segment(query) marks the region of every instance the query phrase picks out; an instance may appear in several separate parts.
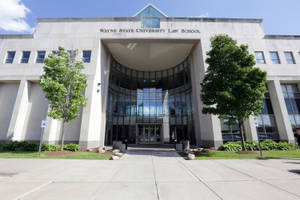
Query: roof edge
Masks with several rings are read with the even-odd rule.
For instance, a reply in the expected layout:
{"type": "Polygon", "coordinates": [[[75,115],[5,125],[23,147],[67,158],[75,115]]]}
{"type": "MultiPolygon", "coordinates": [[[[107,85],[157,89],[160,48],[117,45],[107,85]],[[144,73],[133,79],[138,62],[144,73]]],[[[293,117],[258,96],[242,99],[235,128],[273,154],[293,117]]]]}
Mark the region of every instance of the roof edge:
{"type": "Polygon", "coordinates": [[[139,14],[146,9],[146,8],[151,6],[159,12],[165,17],[169,17],[167,15],[155,6],[153,4],[149,3],[150,4],[147,4],[144,8],[140,9],[137,13],[132,16],[135,17],[139,14]]]}
{"type": "Polygon", "coordinates": [[[267,39],[300,39],[300,35],[277,35],[271,34],[269,35],[265,35],[264,38],[267,39]]]}
{"type": "MultiPolygon", "coordinates": [[[[263,19],[259,18],[218,18],[204,17],[200,18],[192,17],[168,17],[164,18],[160,18],[161,21],[190,21],[211,22],[235,22],[254,23],[262,23],[263,19]]],[[[38,23],[53,22],[91,22],[112,21],[140,21],[140,18],[134,17],[97,17],[93,18],[39,18],[37,19],[38,23]]]]}
{"type": "Polygon", "coordinates": [[[32,34],[0,34],[0,39],[26,39],[30,38],[29,39],[34,37],[34,35],[32,34]]]}

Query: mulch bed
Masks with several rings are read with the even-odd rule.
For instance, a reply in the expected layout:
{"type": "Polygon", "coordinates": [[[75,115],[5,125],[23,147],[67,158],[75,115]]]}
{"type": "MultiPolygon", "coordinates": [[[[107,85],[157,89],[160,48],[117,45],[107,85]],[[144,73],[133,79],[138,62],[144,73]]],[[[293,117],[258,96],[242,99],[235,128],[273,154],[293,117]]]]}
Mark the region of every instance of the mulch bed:
{"type": "Polygon", "coordinates": [[[76,152],[70,151],[57,151],[53,152],[49,152],[44,155],[48,156],[62,156],[76,154],[76,152]]]}
{"type": "Polygon", "coordinates": [[[257,152],[253,151],[240,151],[235,153],[239,154],[259,154],[257,152]]]}

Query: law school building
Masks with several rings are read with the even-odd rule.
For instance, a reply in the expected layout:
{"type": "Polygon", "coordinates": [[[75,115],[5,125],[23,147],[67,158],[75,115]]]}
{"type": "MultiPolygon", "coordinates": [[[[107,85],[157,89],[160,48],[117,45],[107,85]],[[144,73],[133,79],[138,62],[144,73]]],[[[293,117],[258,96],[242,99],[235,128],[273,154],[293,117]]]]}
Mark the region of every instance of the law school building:
{"type": "Polygon", "coordinates": [[[113,144],[115,140],[128,140],[130,144],[169,144],[188,139],[192,145],[206,147],[217,147],[227,141],[240,140],[238,126],[225,126],[224,121],[213,115],[205,115],[201,112],[203,105],[200,95],[202,79],[208,66],[205,62],[206,52],[210,50],[210,38],[218,34],[228,34],[240,44],[248,44],[250,53],[255,54],[257,66],[268,72],[267,92],[264,101],[265,106],[260,116],[245,121],[246,137],[250,140],[269,139],[294,142],[293,131],[300,126],[300,35],[266,35],[262,27],[262,19],[230,18],[201,18],[169,17],[153,5],[149,4],[131,17],[99,18],[39,18],[34,34],[0,35],[0,141],[22,140],[35,142],[39,141],[42,130],[40,126],[42,119],[47,121],[43,139],[45,143],[54,144],[59,143],[61,123],[47,116],[48,103],[38,82],[43,71],[43,61],[46,56],[61,46],[68,50],[76,59],[83,59],[88,86],[84,92],[88,100],[87,106],[81,109],[79,118],[67,125],[65,140],[70,143],[78,143],[83,149],[113,144]],[[73,54],[76,49],[78,54],[73,54]]]}

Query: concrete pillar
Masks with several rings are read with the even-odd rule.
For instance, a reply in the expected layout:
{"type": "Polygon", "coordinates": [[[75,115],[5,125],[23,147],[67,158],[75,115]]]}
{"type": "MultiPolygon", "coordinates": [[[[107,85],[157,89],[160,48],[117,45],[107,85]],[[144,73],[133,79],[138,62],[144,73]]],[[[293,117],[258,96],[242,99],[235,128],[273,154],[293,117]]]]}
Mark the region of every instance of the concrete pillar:
{"type": "Polygon", "coordinates": [[[101,74],[100,78],[101,78],[99,82],[101,82],[101,92],[98,94],[101,95],[101,103],[100,101],[101,109],[101,122],[99,144],[102,148],[103,147],[105,143],[106,123],[106,116],[108,100],[109,84],[110,68],[111,60],[111,56],[105,48],[103,44],[101,43],[100,42],[100,49],[101,51],[100,55],[101,55],[99,63],[101,64],[100,71],[99,69],[99,74],[101,74]]]}
{"type": "Polygon", "coordinates": [[[13,111],[8,130],[7,135],[7,140],[13,140],[20,141],[24,139],[24,130],[23,128],[26,120],[28,106],[29,100],[29,96],[30,84],[27,80],[23,79],[22,79],[19,86],[18,91],[15,102],[13,111]]]}
{"type": "Polygon", "coordinates": [[[292,128],[289,117],[284,98],[279,80],[273,80],[268,82],[268,87],[272,104],[272,105],[274,112],[278,130],[279,132],[280,140],[291,142],[294,142],[294,138],[292,128]]]}
{"type": "Polygon", "coordinates": [[[250,116],[249,119],[245,120],[244,123],[245,130],[246,140],[249,140],[258,141],[257,128],[256,129],[255,124],[254,117],[252,116],[250,116]]]}
{"type": "Polygon", "coordinates": [[[197,145],[207,147],[213,147],[217,148],[223,143],[221,131],[221,125],[218,116],[210,115],[206,115],[202,113],[203,104],[201,100],[200,95],[201,88],[200,84],[204,78],[205,70],[203,55],[201,44],[200,40],[195,46],[192,53],[191,64],[191,68],[192,90],[192,102],[194,106],[194,120],[195,130],[197,145]]]}
{"type": "Polygon", "coordinates": [[[59,144],[60,140],[61,126],[61,121],[56,120],[48,116],[47,116],[46,120],[47,124],[45,129],[44,132],[43,139],[43,143],[50,144],[59,144]]]}
{"type": "Polygon", "coordinates": [[[163,113],[165,113],[165,115],[163,117],[163,122],[162,126],[163,132],[162,131],[163,135],[163,142],[165,143],[169,143],[170,141],[170,126],[169,121],[168,108],[167,104],[168,106],[168,92],[166,92],[164,93],[163,102],[163,113]]]}
{"type": "Polygon", "coordinates": [[[106,121],[106,107],[108,90],[109,70],[109,66],[108,55],[100,40],[99,45],[93,51],[96,58],[96,64],[93,69],[92,74],[87,76],[87,83],[88,85],[85,91],[85,95],[88,99],[87,105],[83,108],[82,115],[82,119],[80,135],[79,144],[81,147],[83,149],[95,147],[100,147],[104,146],[105,131],[106,121]]]}
{"type": "Polygon", "coordinates": [[[95,97],[97,94],[97,88],[96,86],[97,84],[94,78],[95,77],[88,77],[87,83],[88,85],[85,91],[85,95],[88,99],[87,105],[83,109],[82,116],[82,120],[79,143],[82,149],[90,148],[99,146],[100,132],[100,130],[95,129],[96,122],[97,124],[101,124],[101,122],[97,115],[97,113],[96,106],[97,103],[99,104],[101,102],[97,102],[96,103],[97,98],[95,97]]]}

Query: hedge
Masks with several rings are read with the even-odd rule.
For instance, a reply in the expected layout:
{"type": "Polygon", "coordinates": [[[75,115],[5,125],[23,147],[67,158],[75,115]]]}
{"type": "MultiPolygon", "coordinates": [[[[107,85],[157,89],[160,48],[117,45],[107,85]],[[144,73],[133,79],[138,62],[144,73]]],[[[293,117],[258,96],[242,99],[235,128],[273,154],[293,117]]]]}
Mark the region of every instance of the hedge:
{"type": "MultiPolygon", "coordinates": [[[[286,142],[276,142],[272,140],[265,140],[260,143],[261,145],[261,149],[264,150],[293,150],[297,148],[297,147],[295,144],[286,142]]],[[[239,141],[235,142],[228,142],[224,144],[219,147],[219,150],[224,151],[241,151],[242,149],[241,142],[239,141]]],[[[251,151],[258,151],[259,149],[258,142],[257,142],[249,140],[245,142],[245,144],[246,150],[251,151]]]]}
{"type": "MultiPolygon", "coordinates": [[[[11,141],[6,143],[2,142],[0,144],[0,152],[17,151],[17,152],[24,151],[38,151],[39,148],[39,144],[27,142],[28,141],[11,141]]],[[[44,144],[42,144],[42,151],[59,151],[60,149],[60,145],[44,144]]],[[[80,148],[80,146],[76,144],[68,144],[64,145],[64,150],[74,151],[78,151],[80,148]]]]}

